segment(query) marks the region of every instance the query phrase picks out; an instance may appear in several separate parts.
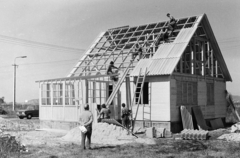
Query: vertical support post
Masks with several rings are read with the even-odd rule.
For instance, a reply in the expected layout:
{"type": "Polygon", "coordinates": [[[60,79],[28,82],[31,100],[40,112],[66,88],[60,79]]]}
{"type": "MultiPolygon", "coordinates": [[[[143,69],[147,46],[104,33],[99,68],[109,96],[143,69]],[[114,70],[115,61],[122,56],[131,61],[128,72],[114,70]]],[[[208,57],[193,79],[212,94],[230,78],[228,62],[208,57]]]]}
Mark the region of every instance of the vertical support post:
{"type": "Polygon", "coordinates": [[[210,48],[211,52],[210,50],[211,54],[211,75],[213,78],[214,74],[214,66],[213,61],[214,63],[213,56],[213,50],[211,48],[210,46],[210,48]]]}
{"type": "Polygon", "coordinates": [[[215,76],[217,79],[218,75],[218,63],[216,59],[215,61],[215,72],[216,72],[215,76]]]}
{"type": "MultiPolygon", "coordinates": [[[[156,47],[155,49],[156,45],[154,41],[153,47],[153,51],[151,55],[151,58],[155,52],[156,47]]],[[[154,32],[153,34],[153,42],[154,40],[154,32]]]]}
{"type": "Polygon", "coordinates": [[[207,64],[208,66],[207,67],[207,71],[209,72],[206,72],[209,77],[210,73],[210,58],[211,60],[210,55],[209,42],[207,41],[206,45],[207,43],[207,55],[208,59],[207,60],[207,64]]]}
{"type": "Polygon", "coordinates": [[[85,92],[86,96],[85,94],[85,102],[86,104],[89,103],[88,97],[89,99],[89,92],[88,94],[89,90],[89,84],[87,78],[85,81],[85,88],[86,86],[85,92]]]}
{"type": "MultiPolygon", "coordinates": [[[[42,118],[42,84],[44,83],[40,82],[39,83],[39,118],[40,122],[42,118]]],[[[45,93],[47,93],[46,91],[45,93]]],[[[47,97],[46,98],[47,100],[47,97]]],[[[46,100],[46,102],[47,102],[47,101],[46,100]]]]}
{"type": "Polygon", "coordinates": [[[206,69],[206,53],[205,46],[205,42],[204,41],[200,43],[202,43],[202,59],[203,57],[202,61],[203,59],[202,67],[203,71],[202,72],[202,76],[205,76],[206,72],[205,73],[206,69]]]}
{"type": "Polygon", "coordinates": [[[182,60],[183,56],[181,56],[180,61],[180,73],[183,73],[183,58],[182,60]]]}
{"type": "Polygon", "coordinates": [[[51,82],[50,85],[50,90],[51,96],[50,94],[51,100],[51,115],[50,119],[53,120],[53,82],[51,82]]]}
{"type": "Polygon", "coordinates": [[[194,57],[194,53],[192,49],[192,43],[190,42],[189,44],[191,57],[191,74],[194,74],[194,65],[193,61],[194,57]]]}
{"type": "Polygon", "coordinates": [[[14,111],[15,110],[16,96],[16,66],[17,66],[14,62],[13,66],[14,68],[13,77],[14,75],[13,82],[13,101],[12,110],[14,111]]]}
{"type": "Polygon", "coordinates": [[[198,74],[196,72],[196,41],[194,37],[193,42],[193,58],[194,70],[194,74],[198,74]]]}
{"type": "Polygon", "coordinates": [[[126,83],[126,103],[128,108],[128,110],[131,104],[131,92],[130,81],[130,77],[126,77],[125,79],[126,83]]]}
{"type": "MultiPolygon", "coordinates": [[[[66,80],[62,81],[60,81],[60,85],[62,82],[62,87],[63,85],[62,90],[62,98],[63,96],[62,100],[63,112],[63,119],[64,121],[66,117],[65,114],[65,109],[66,105],[65,107],[66,103],[66,100],[65,102],[66,97],[66,93],[68,93],[68,94],[71,93],[71,89],[67,89],[69,90],[66,92],[66,80]]],[[[69,106],[71,104],[70,99],[71,101],[70,97],[72,96],[68,96],[68,100],[69,106]]]]}

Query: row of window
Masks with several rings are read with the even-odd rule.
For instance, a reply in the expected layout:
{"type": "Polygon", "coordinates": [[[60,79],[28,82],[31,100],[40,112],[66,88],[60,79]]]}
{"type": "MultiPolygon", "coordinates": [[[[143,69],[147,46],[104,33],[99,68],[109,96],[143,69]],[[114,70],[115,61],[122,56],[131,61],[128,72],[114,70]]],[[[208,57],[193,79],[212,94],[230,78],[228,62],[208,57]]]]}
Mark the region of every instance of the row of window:
{"type": "MultiPolygon", "coordinates": [[[[53,105],[63,105],[63,83],[56,83],[52,84],[52,92],[51,89],[51,84],[47,84],[42,84],[41,87],[41,97],[42,105],[51,105],[51,95],[53,96],[52,99],[53,105]]],[[[88,94],[87,92],[88,98],[88,102],[91,103],[95,103],[102,104],[106,102],[106,83],[100,82],[95,82],[89,81],[88,84],[88,94]]],[[[65,86],[65,105],[76,105],[76,98],[81,98],[83,92],[82,91],[82,90],[80,82],[75,82],[77,83],[66,83],[65,86]]]]}
{"type": "MultiPolygon", "coordinates": [[[[177,86],[177,105],[198,105],[198,87],[197,82],[179,81],[176,82],[177,86]]],[[[101,104],[105,103],[106,99],[106,83],[102,83],[90,82],[88,84],[88,102],[91,103],[96,103],[101,104]]],[[[81,90],[79,84],[75,85],[76,84],[66,84],[65,87],[65,105],[74,105],[76,104],[75,97],[79,96],[81,90]]],[[[57,84],[53,84],[52,89],[53,100],[53,105],[63,105],[63,86],[62,82],[57,84]]],[[[51,105],[51,93],[50,84],[42,84],[42,88],[41,86],[42,92],[42,105],[51,105]]],[[[207,93],[206,94],[207,101],[207,105],[214,105],[214,84],[212,83],[207,83],[206,86],[207,93]]],[[[149,103],[149,91],[148,93],[149,86],[148,82],[145,82],[143,88],[143,97],[139,102],[141,105],[142,101],[144,105],[149,103]]],[[[139,93],[137,90],[136,95],[140,95],[139,94],[139,93]]],[[[109,86],[109,92],[111,91],[109,86]]],[[[136,98],[140,97],[136,96],[136,98]]],[[[136,103],[138,100],[136,99],[136,103]]]]}
{"type": "MultiPolygon", "coordinates": [[[[77,94],[80,92],[77,92],[79,88],[79,84],[75,85],[71,83],[69,84],[65,84],[65,105],[75,105],[75,96],[76,92],[77,94]],[[75,86],[76,88],[73,87],[75,86]]],[[[61,83],[56,83],[52,84],[52,89],[53,101],[53,105],[63,105],[63,84],[61,83]]],[[[42,84],[41,87],[41,97],[42,105],[51,105],[51,91],[50,84],[42,84]]]]}
{"type": "MultiPolygon", "coordinates": [[[[198,89],[197,82],[178,81],[177,81],[177,105],[198,105],[198,89]]],[[[207,83],[206,86],[207,93],[206,94],[207,105],[214,105],[214,84],[212,83],[207,83]]]]}

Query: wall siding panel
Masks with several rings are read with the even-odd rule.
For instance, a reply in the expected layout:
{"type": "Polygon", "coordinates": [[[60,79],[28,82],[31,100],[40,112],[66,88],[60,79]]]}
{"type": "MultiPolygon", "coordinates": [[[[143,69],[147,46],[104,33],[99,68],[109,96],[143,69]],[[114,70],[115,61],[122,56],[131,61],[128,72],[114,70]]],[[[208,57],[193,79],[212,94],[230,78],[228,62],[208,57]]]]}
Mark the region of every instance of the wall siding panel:
{"type": "Polygon", "coordinates": [[[180,113],[179,106],[177,106],[177,100],[180,99],[181,99],[181,97],[177,98],[178,97],[177,95],[177,91],[181,91],[182,90],[177,90],[177,83],[175,79],[171,79],[170,85],[171,91],[170,107],[171,111],[170,115],[171,117],[171,121],[181,121],[181,117],[180,113]]]}
{"type": "Polygon", "coordinates": [[[51,120],[52,114],[52,107],[50,106],[41,106],[40,119],[41,120],[51,120]]]}
{"type": "Polygon", "coordinates": [[[62,106],[53,106],[52,109],[52,120],[64,120],[64,107],[62,106]]]}
{"type": "Polygon", "coordinates": [[[200,81],[202,82],[198,82],[198,105],[201,106],[205,106],[207,103],[207,95],[206,82],[200,81]]]}
{"type": "MultiPolygon", "coordinates": [[[[139,107],[136,120],[143,120],[143,105],[139,105],[139,107]]],[[[133,117],[135,118],[136,110],[137,110],[137,106],[135,104],[135,107],[134,105],[132,109],[133,113],[133,117]]]]}
{"type": "Polygon", "coordinates": [[[160,81],[158,82],[153,82],[152,85],[152,93],[151,100],[152,106],[151,104],[152,110],[152,117],[151,119],[155,121],[170,121],[170,81],[160,81]]]}
{"type": "Polygon", "coordinates": [[[226,90],[226,83],[224,82],[215,82],[214,85],[214,94],[215,110],[215,117],[217,118],[221,117],[225,117],[226,115],[226,111],[227,103],[225,93],[224,91],[226,90]]]}
{"type": "Polygon", "coordinates": [[[65,106],[64,110],[64,114],[65,116],[64,117],[65,121],[77,121],[78,120],[77,116],[78,117],[77,113],[78,115],[77,107],[75,106],[65,106]]]}

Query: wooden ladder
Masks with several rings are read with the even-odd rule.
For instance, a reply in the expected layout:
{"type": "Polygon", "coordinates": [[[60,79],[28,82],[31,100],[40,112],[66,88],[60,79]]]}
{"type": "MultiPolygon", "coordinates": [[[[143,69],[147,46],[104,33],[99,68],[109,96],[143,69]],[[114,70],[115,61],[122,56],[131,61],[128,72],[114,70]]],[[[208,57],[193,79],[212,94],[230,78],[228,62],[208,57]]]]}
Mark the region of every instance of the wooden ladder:
{"type": "MultiPolygon", "coordinates": [[[[144,73],[142,76],[142,69],[140,69],[136,84],[136,86],[132,102],[131,108],[132,110],[133,105],[137,105],[137,107],[136,111],[135,116],[132,123],[132,132],[134,129],[134,127],[138,112],[140,102],[140,98],[143,101],[142,93],[145,80],[145,79],[147,72],[147,68],[146,68],[144,73]],[[140,87],[140,91],[139,89],[140,87]]],[[[131,116],[132,118],[134,117],[132,116],[131,116]]]]}
{"type": "Polygon", "coordinates": [[[152,88],[150,83],[149,82],[148,93],[148,104],[143,104],[143,125],[144,129],[146,127],[150,127],[146,125],[146,122],[150,122],[150,126],[152,126],[151,123],[151,90],[152,88]]]}

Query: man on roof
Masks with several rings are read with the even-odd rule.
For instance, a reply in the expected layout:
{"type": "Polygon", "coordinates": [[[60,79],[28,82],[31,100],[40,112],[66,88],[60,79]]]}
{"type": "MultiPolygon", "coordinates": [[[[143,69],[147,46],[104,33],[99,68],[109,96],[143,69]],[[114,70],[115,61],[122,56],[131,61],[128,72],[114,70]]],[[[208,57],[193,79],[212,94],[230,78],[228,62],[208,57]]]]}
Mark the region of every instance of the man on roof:
{"type": "Polygon", "coordinates": [[[132,60],[133,60],[137,57],[135,56],[139,56],[139,59],[136,59],[139,61],[142,57],[143,52],[143,48],[141,44],[137,43],[135,46],[135,49],[132,53],[132,60]]]}
{"type": "Polygon", "coordinates": [[[170,19],[168,25],[168,30],[170,30],[171,31],[169,35],[170,36],[171,36],[176,27],[176,22],[177,22],[175,18],[174,17],[169,14],[171,13],[167,13],[167,15],[166,16],[170,19]]]}

